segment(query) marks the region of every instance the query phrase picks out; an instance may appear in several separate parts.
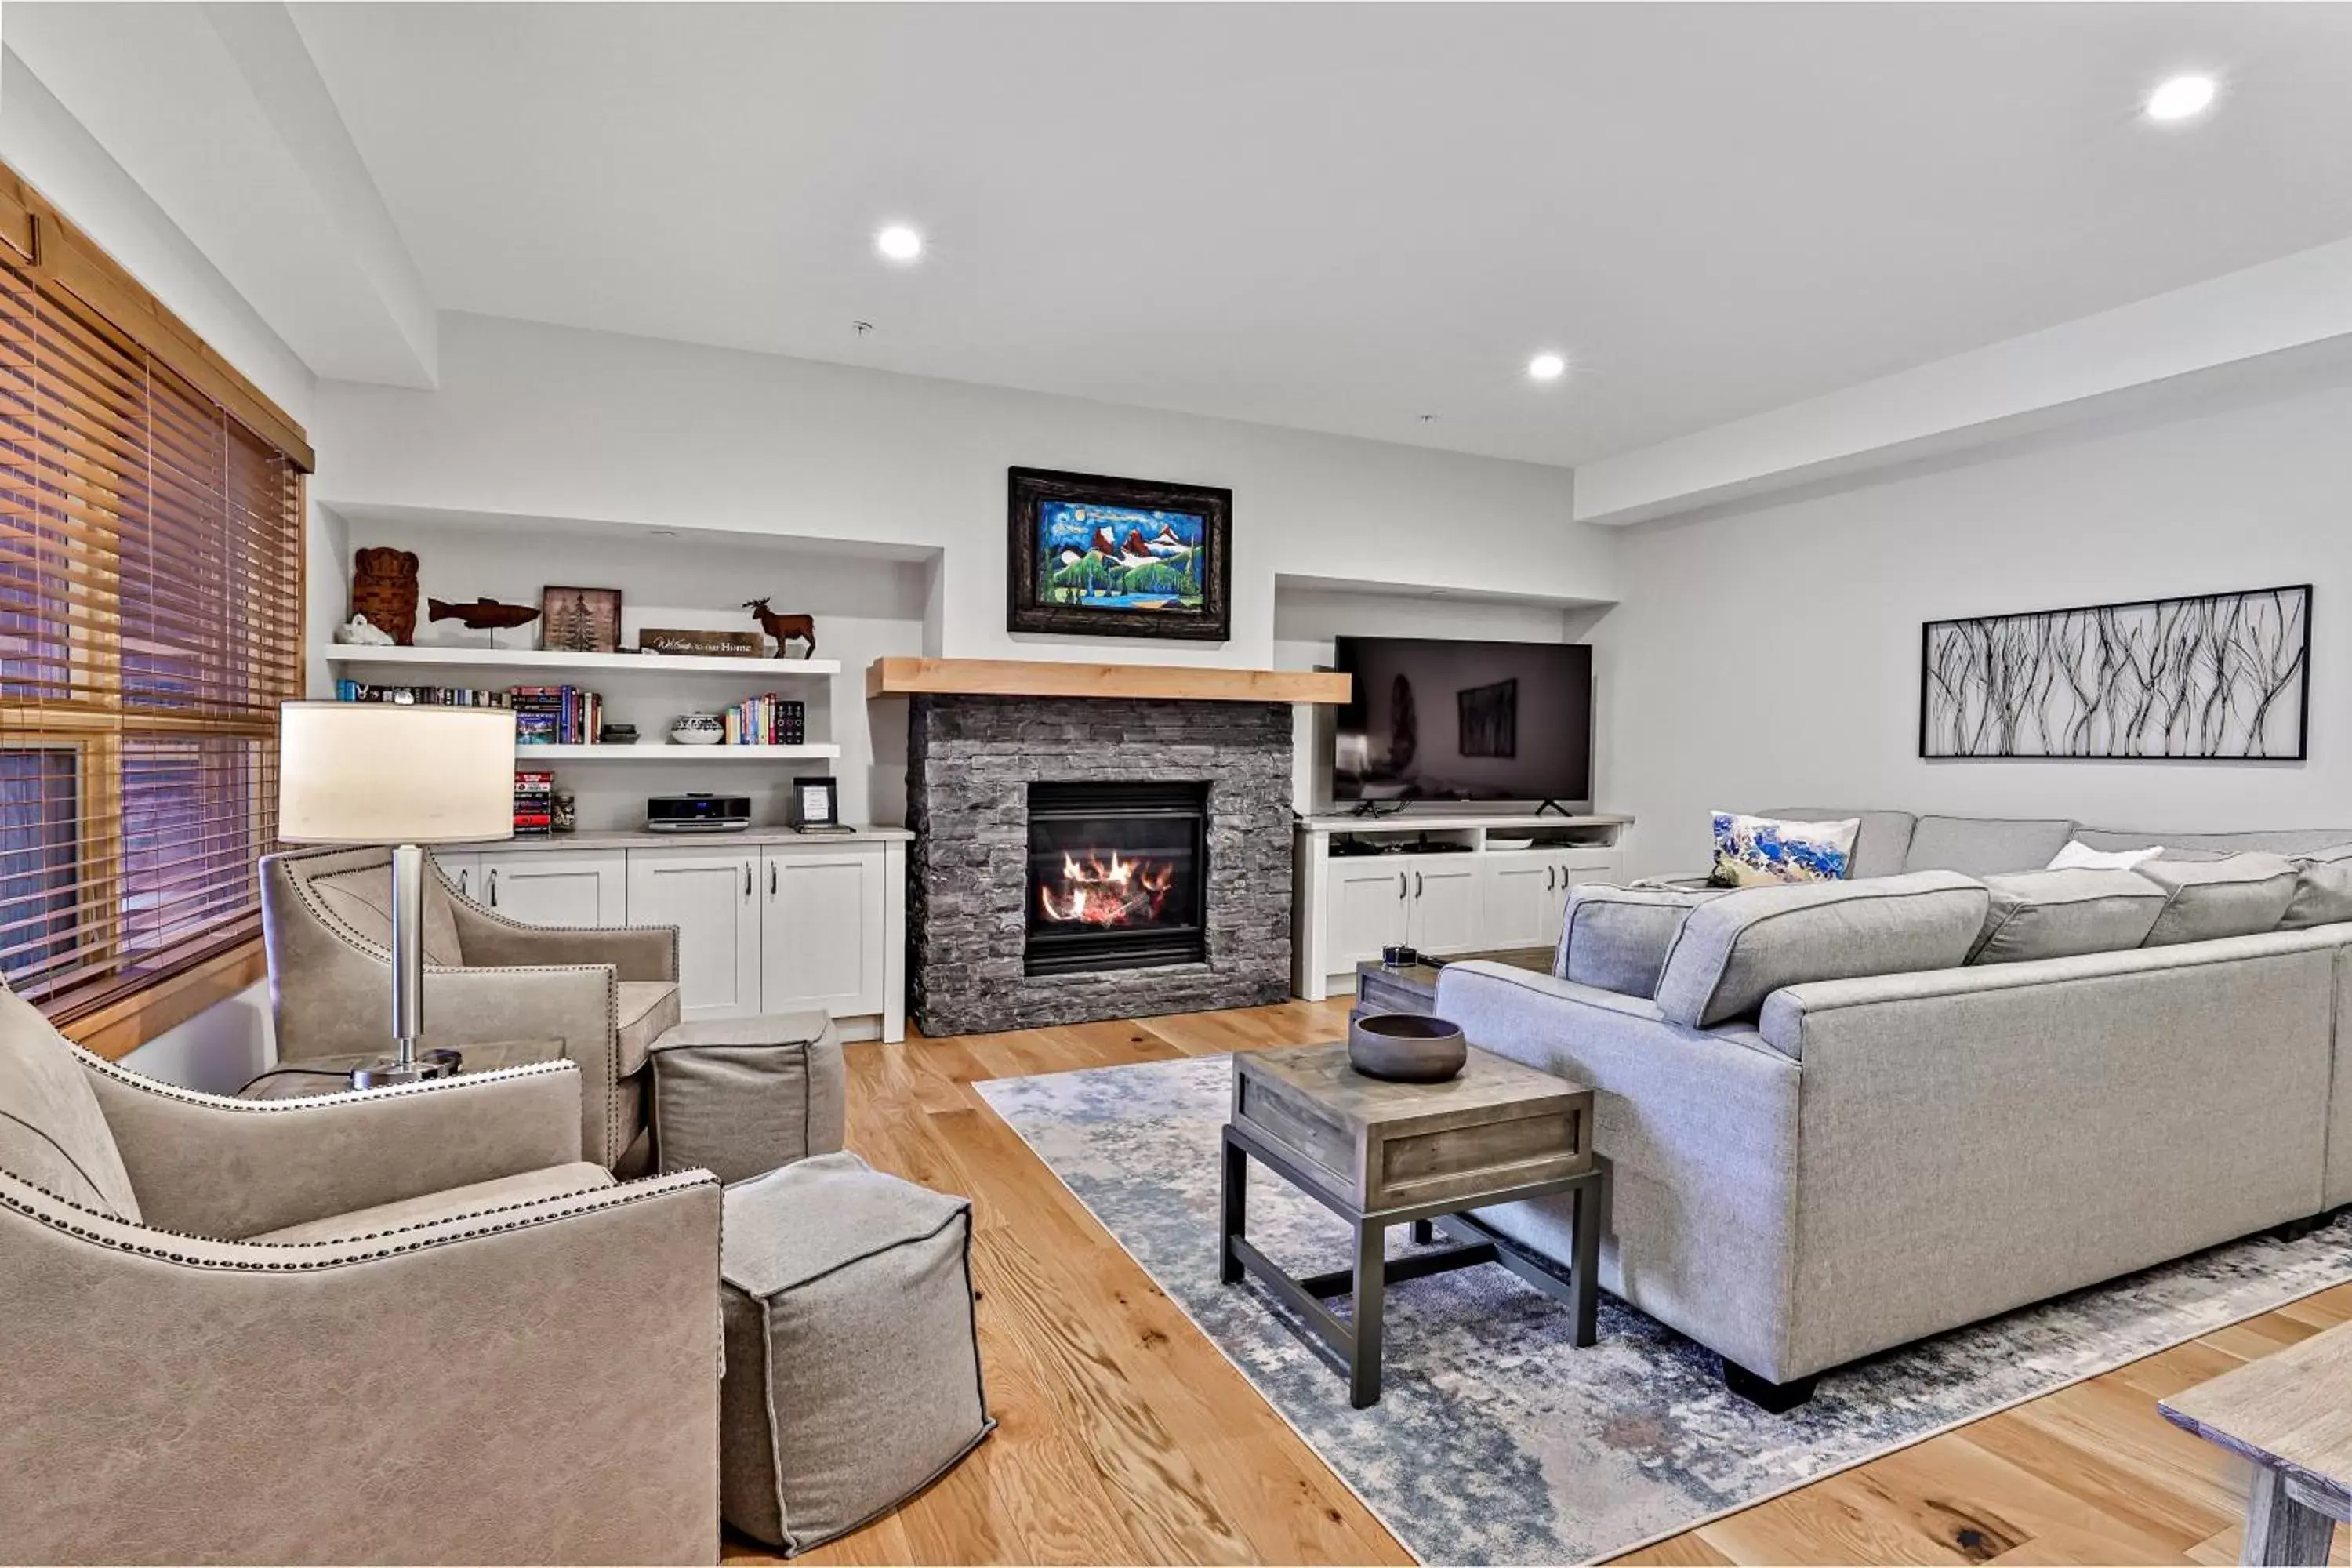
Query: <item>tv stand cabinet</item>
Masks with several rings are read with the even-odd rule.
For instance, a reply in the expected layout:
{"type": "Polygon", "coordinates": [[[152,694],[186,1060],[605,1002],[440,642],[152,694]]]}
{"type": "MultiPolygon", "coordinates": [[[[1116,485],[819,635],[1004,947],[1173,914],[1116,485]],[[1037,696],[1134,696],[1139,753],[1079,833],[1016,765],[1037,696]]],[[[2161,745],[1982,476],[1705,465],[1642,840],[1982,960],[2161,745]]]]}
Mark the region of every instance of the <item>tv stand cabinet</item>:
{"type": "Polygon", "coordinates": [[[1612,879],[1618,873],[1620,843],[1634,820],[1629,816],[1410,810],[1387,816],[1321,815],[1299,819],[1294,829],[1293,987],[1297,996],[1314,1001],[1352,990],[1356,963],[1379,959],[1384,947],[1402,943],[1437,955],[1557,944],[1571,886],[1612,879]],[[1353,847],[1370,847],[1376,853],[1349,853],[1353,847]]]}

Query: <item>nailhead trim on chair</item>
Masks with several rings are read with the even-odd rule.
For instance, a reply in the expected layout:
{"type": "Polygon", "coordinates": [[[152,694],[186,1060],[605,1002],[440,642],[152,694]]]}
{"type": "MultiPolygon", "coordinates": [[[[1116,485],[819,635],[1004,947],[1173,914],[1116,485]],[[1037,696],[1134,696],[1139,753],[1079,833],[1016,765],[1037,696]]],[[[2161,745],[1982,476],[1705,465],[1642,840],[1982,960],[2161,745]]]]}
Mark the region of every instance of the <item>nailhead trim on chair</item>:
{"type": "MultiPolygon", "coordinates": [[[[55,1217],[0,1192],[0,1205],[47,1226],[110,1249],[186,1266],[228,1272],[310,1272],[399,1256],[456,1242],[526,1228],[555,1219],[623,1206],[667,1193],[704,1185],[719,1186],[716,1176],[708,1171],[691,1170],[572,1194],[561,1194],[531,1202],[475,1212],[484,1217],[560,1203],[578,1205],[456,1234],[331,1260],[218,1259],[198,1257],[133,1243],[55,1217]]],[[[58,1197],[59,1205],[81,1215],[180,1241],[203,1241],[220,1246],[299,1249],[343,1247],[476,1216],[470,1214],[359,1237],[300,1243],[268,1243],[226,1240],[135,1226],[58,1197]]],[[[46,1189],[24,1184],[54,1198],[46,1189]]]]}
{"type": "Polygon", "coordinates": [[[312,1110],[322,1101],[341,1105],[499,1083],[553,1072],[578,1071],[578,1064],[569,1058],[520,1064],[485,1071],[368,1089],[349,1089],[285,1100],[258,1101],[206,1094],[129,1071],[68,1041],[83,1066],[125,1086],[160,1098],[240,1113],[279,1114],[312,1110]]]}

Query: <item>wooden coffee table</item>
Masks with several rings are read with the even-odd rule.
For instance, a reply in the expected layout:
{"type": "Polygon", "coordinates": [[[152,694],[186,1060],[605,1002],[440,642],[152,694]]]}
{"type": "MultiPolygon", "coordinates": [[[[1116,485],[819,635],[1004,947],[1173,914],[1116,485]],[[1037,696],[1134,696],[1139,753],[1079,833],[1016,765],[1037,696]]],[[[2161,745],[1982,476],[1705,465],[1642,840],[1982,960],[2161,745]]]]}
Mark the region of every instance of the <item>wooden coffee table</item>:
{"type": "Polygon", "coordinates": [[[2158,1402],[2158,1409],[2169,1421],[2251,1461],[2253,1466],[2241,1563],[2250,1564],[2324,1564],[2328,1561],[2335,1523],[2352,1521],[2352,1324],[2336,1327],[2158,1402]]]}
{"type": "Polygon", "coordinates": [[[1384,1289],[1389,1285],[1481,1263],[1497,1263],[1574,1310],[1574,1344],[1590,1347],[1596,1339],[1598,1239],[1609,1175],[1591,1151],[1592,1090],[1473,1047],[1459,1077],[1443,1084],[1393,1083],[1364,1077],[1349,1067],[1346,1044],[1234,1054],[1233,1110],[1223,1132],[1220,1279],[1232,1285],[1253,1274],[1309,1328],[1308,1345],[1349,1379],[1352,1405],[1362,1409],[1380,1398],[1384,1289]],[[1297,1280],[1246,1240],[1246,1164],[1255,1159],[1352,1225],[1358,1241],[1353,1267],[1297,1280]],[[1496,1232],[1466,1210],[1562,1194],[1574,1194],[1574,1263],[1569,1271],[1496,1232]],[[1416,1241],[1432,1242],[1441,1228],[1457,1246],[1389,1261],[1384,1252],[1387,1229],[1411,1223],[1416,1241]],[[1353,1315],[1344,1322],[1323,1302],[1351,1292],[1353,1315]]]}

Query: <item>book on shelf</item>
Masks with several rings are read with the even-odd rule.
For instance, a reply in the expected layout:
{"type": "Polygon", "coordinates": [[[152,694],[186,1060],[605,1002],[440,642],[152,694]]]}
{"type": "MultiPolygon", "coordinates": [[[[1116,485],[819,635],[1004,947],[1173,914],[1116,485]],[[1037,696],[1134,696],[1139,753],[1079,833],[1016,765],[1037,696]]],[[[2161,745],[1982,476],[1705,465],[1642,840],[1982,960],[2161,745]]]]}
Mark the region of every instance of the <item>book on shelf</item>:
{"type": "Polygon", "coordinates": [[[509,704],[517,713],[517,745],[594,743],[602,723],[602,698],[595,692],[566,685],[515,687],[509,691],[509,704]]]}
{"type": "Polygon", "coordinates": [[[553,819],[553,773],[548,770],[517,769],[514,775],[513,831],[517,837],[542,837],[551,835],[553,819]]]}
{"type": "Polygon", "coordinates": [[[732,745],[800,745],[805,743],[805,704],[802,700],[784,698],[776,693],[767,693],[730,706],[723,712],[724,742],[732,745]]]}
{"type": "Polygon", "coordinates": [[[509,694],[503,690],[458,687],[373,685],[342,679],[337,682],[336,700],[351,702],[466,707],[509,707],[509,694]]]}

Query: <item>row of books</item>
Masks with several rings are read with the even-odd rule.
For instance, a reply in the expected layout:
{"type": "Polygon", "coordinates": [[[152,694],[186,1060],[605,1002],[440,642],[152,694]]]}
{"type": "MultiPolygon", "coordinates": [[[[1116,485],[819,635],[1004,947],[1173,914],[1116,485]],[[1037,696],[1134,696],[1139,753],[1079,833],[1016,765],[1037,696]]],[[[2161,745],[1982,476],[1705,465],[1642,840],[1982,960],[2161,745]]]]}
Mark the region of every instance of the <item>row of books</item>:
{"type": "Polygon", "coordinates": [[[601,694],[566,685],[510,688],[509,703],[517,715],[517,746],[541,744],[587,744],[595,742],[600,732],[602,702],[601,694]]]}
{"type": "Polygon", "coordinates": [[[510,705],[509,693],[503,690],[455,687],[427,686],[378,686],[341,679],[337,684],[337,700],[351,702],[373,702],[400,705],[420,705],[503,708],[510,705]]]}
{"type": "Polygon", "coordinates": [[[723,713],[724,743],[731,745],[801,745],[805,740],[805,702],[783,698],[771,692],[729,707],[723,713]]]}
{"type": "Polygon", "coordinates": [[[516,837],[543,837],[551,835],[553,821],[553,774],[550,771],[520,769],[515,772],[513,828],[516,837]]]}

